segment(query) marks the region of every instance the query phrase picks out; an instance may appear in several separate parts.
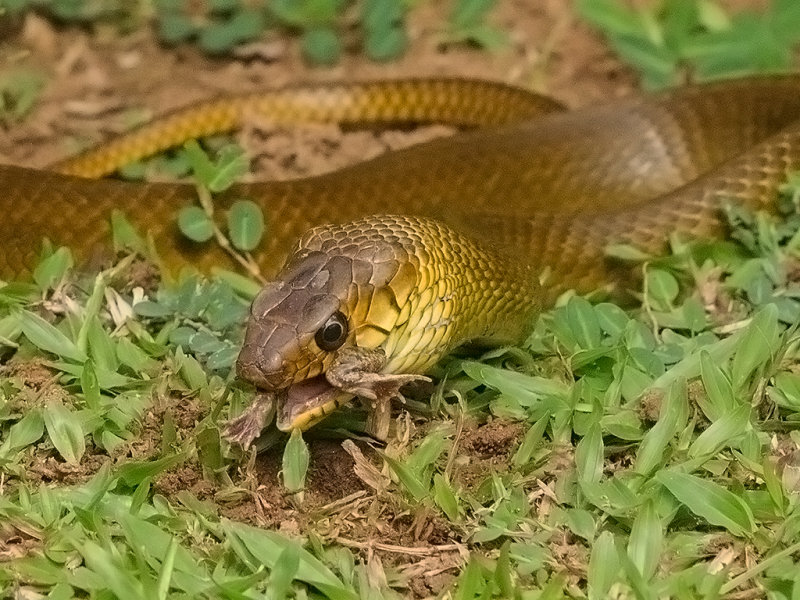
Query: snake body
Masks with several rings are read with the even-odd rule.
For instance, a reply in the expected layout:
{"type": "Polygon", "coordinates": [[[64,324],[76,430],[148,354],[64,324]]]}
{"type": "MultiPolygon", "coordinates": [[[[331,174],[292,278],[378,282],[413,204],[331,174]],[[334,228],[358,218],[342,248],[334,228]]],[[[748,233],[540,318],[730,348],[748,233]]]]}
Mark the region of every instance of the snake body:
{"type": "MultiPolygon", "coordinates": [[[[130,183],[100,178],[126,163],[174,145],[190,137],[230,130],[254,112],[283,124],[312,121],[354,124],[440,122],[471,128],[459,134],[398,151],[329,174],[292,181],[238,184],[217,201],[222,209],[233,199],[248,196],[264,207],[269,225],[268,241],[255,258],[275,281],[255,301],[238,372],[267,391],[283,391],[329,377],[340,392],[363,389],[337,360],[348,349],[378,350],[386,356],[370,364],[374,376],[421,372],[452,347],[476,338],[509,341],[523,334],[534,310],[570,287],[582,291],[629,283],[629,271],[604,256],[609,243],[630,243],[654,254],[663,251],[669,234],[720,235],[725,229],[720,207],[733,200],[748,207],[770,209],[787,172],[800,167],[800,76],[781,76],[738,80],[684,88],[657,96],[631,98],[567,113],[549,99],[504,85],[462,80],[422,80],[360,84],[321,84],[214,101],[178,112],[47,171],[0,165],[0,203],[1,275],[12,278],[31,270],[43,236],[87,255],[106,238],[108,217],[116,208],[152,235],[167,264],[189,261],[203,268],[226,260],[220,251],[194,246],[176,234],[175,209],[195,200],[193,186],[175,183],[130,183]],[[345,341],[332,351],[315,336],[336,312],[344,315],[345,341]]],[[[332,406],[330,393],[324,403],[307,401],[283,426],[304,425],[332,406]]]]}

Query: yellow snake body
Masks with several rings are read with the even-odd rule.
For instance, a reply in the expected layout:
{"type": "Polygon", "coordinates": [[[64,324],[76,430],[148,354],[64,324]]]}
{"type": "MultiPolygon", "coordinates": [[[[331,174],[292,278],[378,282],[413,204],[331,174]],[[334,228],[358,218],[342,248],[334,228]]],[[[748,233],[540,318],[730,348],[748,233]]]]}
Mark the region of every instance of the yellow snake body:
{"type": "MultiPolygon", "coordinates": [[[[203,268],[226,261],[221,251],[194,246],[176,234],[175,210],[195,200],[192,185],[84,179],[106,175],[128,162],[178,144],[190,137],[231,130],[252,114],[283,124],[312,121],[354,124],[446,122],[472,130],[388,154],[330,174],[293,181],[241,184],[218,199],[221,210],[231,200],[245,195],[260,203],[268,217],[268,241],[256,257],[270,277],[294,250],[288,265],[254,304],[248,335],[239,363],[240,373],[266,390],[284,390],[327,375],[329,367],[346,348],[381,349],[386,355],[381,374],[421,372],[456,345],[478,338],[510,341],[523,335],[532,312],[566,289],[588,290],[629,284],[629,270],[605,258],[610,243],[632,243],[653,254],[663,251],[668,234],[717,235],[725,231],[720,209],[725,201],[737,201],[750,208],[771,208],[788,171],[800,168],[800,76],[739,80],[682,89],[649,98],[631,98],[567,113],[545,98],[503,85],[463,80],[423,80],[361,84],[320,84],[214,101],[175,113],[45,172],[0,165],[0,236],[3,246],[0,271],[7,278],[30,271],[43,236],[87,255],[107,237],[107,219],[116,208],[152,234],[168,265],[189,261],[203,268]],[[347,339],[341,350],[325,351],[315,343],[315,329],[337,310],[346,318],[347,339]]],[[[332,407],[330,395],[323,403],[308,404],[283,426],[305,425],[332,407]]]]}

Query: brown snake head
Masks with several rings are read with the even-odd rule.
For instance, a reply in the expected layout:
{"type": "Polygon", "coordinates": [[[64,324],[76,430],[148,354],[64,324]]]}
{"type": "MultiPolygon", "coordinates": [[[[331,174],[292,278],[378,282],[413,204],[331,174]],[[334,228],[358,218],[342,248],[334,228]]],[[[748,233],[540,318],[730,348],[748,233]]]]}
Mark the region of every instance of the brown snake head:
{"type": "Polygon", "coordinates": [[[392,232],[397,224],[381,228],[379,219],[345,226],[324,226],[313,229],[305,235],[275,281],[265,286],[254,300],[242,350],[237,363],[237,374],[263,390],[284,391],[278,415],[278,426],[282,429],[310,425],[311,415],[307,413],[328,405],[328,413],[341,395],[327,382],[324,374],[342,350],[353,347],[372,349],[382,345],[396,325],[401,311],[419,282],[418,261],[392,232]]]}
{"type": "Polygon", "coordinates": [[[502,260],[499,256],[437,221],[407,216],[380,215],[345,224],[314,227],[301,240],[274,282],[267,284],[253,302],[242,349],[237,362],[237,374],[263,391],[275,392],[279,400],[277,426],[283,430],[308,427],[355,394],[345,392],[357,388],[359,372],[367,379],[423,372],[454,347],[474,338],[515,339],[523,329],[521,321],[530,317],[533,287],[528,270],[502,260]]]}

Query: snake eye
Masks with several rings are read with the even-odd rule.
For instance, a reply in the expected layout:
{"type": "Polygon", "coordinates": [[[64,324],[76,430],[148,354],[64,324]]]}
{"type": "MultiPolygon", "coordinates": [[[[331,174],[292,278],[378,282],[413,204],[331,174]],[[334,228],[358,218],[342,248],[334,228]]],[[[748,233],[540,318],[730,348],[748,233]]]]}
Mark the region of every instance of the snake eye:
{"type": "Polygon", "coordinates": [[[317,332],[315,336],[315,340],[320,349],[330,352],[339,348],[347,338],[348,328],[347,320],[342,312],[336,311],[317,332]]]}

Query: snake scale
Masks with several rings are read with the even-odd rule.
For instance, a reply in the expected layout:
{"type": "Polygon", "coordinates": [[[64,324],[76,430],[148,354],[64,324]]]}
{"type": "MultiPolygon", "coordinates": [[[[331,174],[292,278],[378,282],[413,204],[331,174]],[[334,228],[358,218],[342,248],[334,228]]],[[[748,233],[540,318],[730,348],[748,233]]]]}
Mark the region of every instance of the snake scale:
{"type": "Polygon", "coordinates": [[[467,341],[510,342],[525,333],[537,311],[566,289],[620,288],[630,284],[631,271],[607,258],[605,250],[610,243],[631,243],[650,253],[663,252],[669,233],[717,237],[725,232],[721,204],[734,200],[748,207],[770,209],[787,172],[800,167],[800,76],[778,76],[724,81],[567,111],[548,98],[500,84],[454,78],[343,84],[315,84],[211,101],[181,110],[46,171],[0,165],[1,240],[0,276],[22,276],[33,267],[43,236],[87,256],[107,239],[109,214],[122,209],[134,224],[151,233],[168,266],[188,261],[204,268],[227,260],[220,250],[195,247],[176,233],[176,209],[196,200],[194,186],[177,183],[133,183],[99,178],[132,161],[198,136],[232,130],[251,114],[266,116],[278,124],[321,122],[368,125],[440,122],[465,128],[461,133],[388,154],[332,173],[292,181],[240,184],[217,199],[221,209],[234,198],[251,197],[264,208],[269,226],[268,240],[255,257],[271,280],[254,301],[237,372],[260,389],[252,408],[229,423],[229,438],[248,445],[276,410],[279,428],[307,427],[354,395],[371,402],[370,430],[380,438],[387,434],[389,401],[448,351],[467,341]]]}

